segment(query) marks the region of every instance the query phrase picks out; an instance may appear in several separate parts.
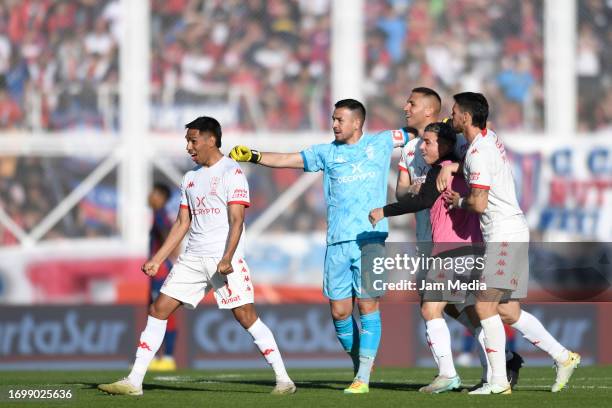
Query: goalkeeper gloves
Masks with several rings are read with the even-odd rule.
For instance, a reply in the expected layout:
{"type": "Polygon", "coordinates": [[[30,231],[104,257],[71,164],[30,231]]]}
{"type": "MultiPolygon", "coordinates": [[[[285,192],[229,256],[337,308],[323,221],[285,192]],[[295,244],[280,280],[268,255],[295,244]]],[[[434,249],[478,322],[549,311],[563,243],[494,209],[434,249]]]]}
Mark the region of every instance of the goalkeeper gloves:
{"type": "Polygon", "coordinates": [[[238,146],[233,147],[229,154],[230,157],[236,161],[241,162],[247,162],[258,163],[261,161],[262,155],[258,150],[252,149],[246,146],[240,145],[236,145],[238,146]]]}

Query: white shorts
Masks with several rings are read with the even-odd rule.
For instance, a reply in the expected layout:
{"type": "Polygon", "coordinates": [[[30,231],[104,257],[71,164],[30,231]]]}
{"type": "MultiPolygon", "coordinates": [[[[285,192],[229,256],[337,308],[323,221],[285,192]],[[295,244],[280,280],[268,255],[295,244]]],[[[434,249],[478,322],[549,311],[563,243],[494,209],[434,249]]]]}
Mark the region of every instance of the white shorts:
{"type": "Polygon", "coordinates": [[[509,299],[519,299],[527,297],[529,276],[529,259],[528,255],[529,245],[529,230],[525,229],[521,231],[511,232],[506,232],[493,236],[487,237],[485,256],[485,265],[481,280],[486,283],[488,288],[505,289],[511,291],[509,299]]]}
{"type": "Polygon", "coordinates": [[[245,260],[241,258],[232,260],[233,272],[227,275],[222,275],[216,272],[217,265],[221,258],[206,257],[183,254],[178,259],[165,280],[160,292],[180,301],[188,308],[194,309],[212,288],[214,291],[214,296],[220,309],[231,309],[254,302],[254,291],[248,266],[245,260]]]}

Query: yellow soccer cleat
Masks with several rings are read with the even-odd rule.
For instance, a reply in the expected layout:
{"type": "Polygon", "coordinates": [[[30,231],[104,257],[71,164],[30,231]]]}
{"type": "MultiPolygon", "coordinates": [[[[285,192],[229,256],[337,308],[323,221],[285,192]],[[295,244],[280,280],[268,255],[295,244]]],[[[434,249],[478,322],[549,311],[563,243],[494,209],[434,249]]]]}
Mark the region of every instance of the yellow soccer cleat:
{"type": "Polygon", "coordinates": [[[120,380],[113,383],[107,384],[102,384],[98,385],[98,389],[112,395],[125,395],[138,396],[143,395],[142,387],[138,387],[132,384],[126,377],[120,380]]]}
{"type": "Polygon", "coordinates": [[[344,394],[362,394],[369,393],[369,387],[367,383],[360,381],[362,380],[355,379],[352,383],[348,388],[344,389],[344,394]]]}
{"type": "Polygon", "coordinates": [[[159,359],[154,359],[149,366],[149,371],[168,372],[172,371],[176,371],[177,367],[174,358],[170,356],[165,356],[159,359]]]}
{"type": "Polygon", "coordinates": [[[578,366],[581,360],[581,356],[577,353],[569,351],[569,358],[565,362],[561,363],[555,363],[555,366],[557,373],[555,382],[551,388],[551,392],[559,392],[566,386],[574,371],[578,366]]]}

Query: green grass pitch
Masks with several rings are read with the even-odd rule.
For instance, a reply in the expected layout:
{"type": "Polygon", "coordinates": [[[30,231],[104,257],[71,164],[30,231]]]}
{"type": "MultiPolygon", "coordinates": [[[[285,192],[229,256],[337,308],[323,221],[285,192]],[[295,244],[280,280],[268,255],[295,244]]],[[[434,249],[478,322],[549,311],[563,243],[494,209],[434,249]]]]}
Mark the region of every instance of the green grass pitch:
{"type": "MultiPolygon", "coordinates": [[[[0,372],[0,407],[57,406],[94,408],[99,407],[237,407],[306,407],[310,408],[333,407],[359,407],[380,408],[403,407],[492,407],[496,408],[553,407],[612,407],[612,366],[600,367],[579,367],[568,387],[559,393],[553,394],[549,391],[555,375],[553,368],[523,368],[520,373],[519,384],[510,396],[472,396],[459,392],[436,395],[424,395],[417,392],[418,388],[431,380],[435,370],[418,368],[396,369],[377,368],[373,374],[369,395],[343,395],[342,390],[350,383],[351,371],[342,369],[289,370],[298,387],[298,392],[291,396],[273,396],[268,394],[273,386],[272,373],[266,370],[210,371],[181,370],[173,373],[149,373],[145,379],[143,397],[108,396],[96,389],[98,383],[111,382],[123,376],[126,372],[105,371],[87,372],[82,371],[62,372],[56,371],[0,372]],[[10,400],[7,393],[12,389],[70,389],[74,396],[72,400],[38,400],[24,401],[10,400]]],[[[479,377],[479,369],[459,369],[464,385],[474,385],[479,377]]]]}

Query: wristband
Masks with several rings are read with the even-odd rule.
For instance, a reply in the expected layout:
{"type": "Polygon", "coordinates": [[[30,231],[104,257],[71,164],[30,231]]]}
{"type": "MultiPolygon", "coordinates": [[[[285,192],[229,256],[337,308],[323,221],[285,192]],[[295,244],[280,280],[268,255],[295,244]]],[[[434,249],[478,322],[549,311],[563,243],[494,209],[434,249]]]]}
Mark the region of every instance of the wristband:
{"type": "Polygon", "coordinates": [[[251,157],[249,161],[250,162],[254,163],[258,163],[261,161],[262,155],[258,150],[251,149],[251,157]]]}
{"type": "Polygon", "coordinates": [[[464,197],[460,197],[458,200],[457,206],[458,208],[462,208],[463,210],[464,206],[464,197]]]}

